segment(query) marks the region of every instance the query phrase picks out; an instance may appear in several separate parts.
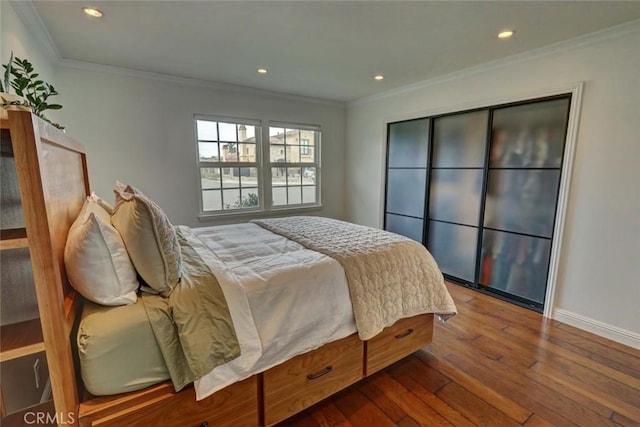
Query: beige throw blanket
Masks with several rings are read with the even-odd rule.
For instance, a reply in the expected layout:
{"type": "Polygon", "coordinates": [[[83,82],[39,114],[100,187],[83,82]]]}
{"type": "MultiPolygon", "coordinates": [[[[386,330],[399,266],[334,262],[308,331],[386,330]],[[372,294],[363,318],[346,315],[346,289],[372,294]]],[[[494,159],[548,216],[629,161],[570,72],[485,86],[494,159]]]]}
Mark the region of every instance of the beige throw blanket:
{"type": "Polygon", "coordinates": [[[182,256],[182,278],[167,298],[157,295],[142,293],[142,299],[155,336],[166,363],[174,386],[177,391],[208,373],[216,367],[240,356],[240,348],[225,296],[215,276],[200,256],[196,250],[209,250],[203,242],[187,227],[180,226],[176,228],[182,256]]]}
{"type": "Polygon", "coordinates": [[[360,339],[368,340],[399,319],[425,313],[436,313],[445,319],[457,313],[455,305],[444,284],[443,277],[430,253],[419,243],[394,233],[331,219],[318,217],[289,217],[251,221],[266,229],[290,239],[308,248],[336,259],[344,269],[349,287],[357,327],[360,339]]]}

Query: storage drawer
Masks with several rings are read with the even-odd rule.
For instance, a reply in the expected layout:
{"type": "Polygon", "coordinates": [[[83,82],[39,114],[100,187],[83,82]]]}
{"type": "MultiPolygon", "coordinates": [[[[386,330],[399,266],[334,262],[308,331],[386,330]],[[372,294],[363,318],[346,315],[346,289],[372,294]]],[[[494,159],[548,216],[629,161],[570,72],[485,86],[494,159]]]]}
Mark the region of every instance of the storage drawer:
{"type": "Polygon", "coordinates": [[[327,344],[318,349],[296,357],[284,363],[269,370],[264,373],[264,394],[265,422],[267,426],[272,425],[302,410],[327,397],[362,378],[363,368],[363,342],[355,334],[341,340],[327,344]]]}
{"type": "MultiPolygon", "coordinates": [[[[87,410],[84,415],[81,410],[80,426],[118,427],[125,426],[129,427],[142,426],[184,427],[219,426],[256,426],[258,422],[257,405],[257,379],[255,375],[245,380],[231,385],[196,403],[194,387],[178,392],[166,392],[143,397],[139,397],[137,406],[133,401],[126,404],[127,408],[118,410],[117,403],[113,406],[102,407],[97,413],[91,410],[92,403],[88,402],[82,404],[87,410]]],[[[96,398],[97,403],[105,398],[96,398]]],[[[96,407],[105,406],[95,403],[96,407]]]]}
{"type": "Polygon", "coordinates": [[[433,314],[424,314],[413,317],[402,319],[398,321],[393,325],[385,329],[379,334],[366,342],[366,375],[368,376],[386,367],[425,346],[431,342],[433,334],[433,314]]]}

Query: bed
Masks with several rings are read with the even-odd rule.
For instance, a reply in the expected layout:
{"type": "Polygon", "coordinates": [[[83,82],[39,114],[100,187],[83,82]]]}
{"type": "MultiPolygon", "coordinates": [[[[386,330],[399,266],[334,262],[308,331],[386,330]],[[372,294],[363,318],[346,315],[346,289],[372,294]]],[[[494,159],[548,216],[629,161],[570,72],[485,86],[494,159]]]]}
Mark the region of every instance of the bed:
{"type": "MultiPolygon", "coordinates": [[[[194,234],[211,248],[215,256],[205,251],[204,256],[231,302],[231,312],[242,349],[242,356],[215,370],[196,384],[197,395],[205,397],[240,379],[244,379],[329,342],[344,338],[356,332],[346,281],[341,266],[334,260],[253,224],[239,224],[232,226],[211,227],[193,230],[194,234]]],[[[115,307],[107,307],[87,302],[83,312],[78,335],[79,354],[84,382],[88,391],[95,395],[107,395],[138,390],[171,377],[158,347],[141,298],[135,304],[115,307]],[[106,372],[118,367],[116,376],[106,372]]]]}
{"type": "MultiPolygon", "coordinates": [[[[241,351],[239,357],[217,367],[178,392],[162,350],[152,343],[157,331],[143,317],[145,310],[140,304],[110,308],[84,302],[69,285],[62,256],[69,229],[90,192],[84,147],[25,112],[10,112],[11,127],[25,127],[20,139],[39,156],[36,162],[44,203],[42,209],[25,212],[28,230],[31,221],[40,225],[51,242],[36,249],[55,263],[35,276],[36,286],[55,288],[43,310],[50,310],[46,317],[55,333],[43,330],[48,354],[54,355],[52,381],[57,412],[74,414],[73,421],[81,425],[112,426],[158,425],[195,426],[218,425],[273,425],[427,345],[432,339],[434,312],[448,317],[456,312],[446,290],[434,299],[422,292],[408,298],[401,290],[370,287],[369,282],[406,281],[399,273],[419,273],[407,267],[407,256],[386,260],[371,252],[368,264],[360,261],[366,257],[354,257],[348,245],[341,251],[334,248],[342,242],[322,241],[322,236],[313,236],[317,223],[300,229],[307,219],[280,222],[276,221],[229,226],[182,230],[186,239],[193,242],[225,293],[241,351]],[[383,295],[399,304],[384,317],[369,313],[369,299],[383,295]],[[76,380],[72,350],[79,356],[75,364],[85,381],[76,380]],[[143,349],[144,358],[133,357],[135,347],[143,349]],[[128,372],[116,368],[128,363],[128,372]],[[114,327],[100,329],[106,321],[114,327]],[[423,300],[419,306],[412,306],[414,300],[423,300]],[[54,150],[57,156],[41,155],[54,150]],[[58,373],[57,364],[67,370],[58,373]]],[[[351,226],[344,223],[325,223],[335,231],[320,234],[349,237],[351,226]]],[[[371,228],[365,240],[396,239],[371,228]]]]}

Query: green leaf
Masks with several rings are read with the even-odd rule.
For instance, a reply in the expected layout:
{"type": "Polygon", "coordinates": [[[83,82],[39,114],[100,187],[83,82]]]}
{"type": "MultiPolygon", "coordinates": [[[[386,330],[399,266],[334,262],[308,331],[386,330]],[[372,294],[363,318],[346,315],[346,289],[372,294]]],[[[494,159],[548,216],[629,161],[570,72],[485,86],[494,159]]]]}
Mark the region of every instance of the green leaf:
{"type": "Polygon", "coordinates": [[[11,58],[8,64],[3,65],[4,71],[4,81],[0,83],[0,89],[12,87],[15,90],[16,94],[25,98],[24,105],[29,107],[35,115],[43,118],[44,120],[49,121],[42,113],[46,110],[59,110],[63,105],[47,102],[50,97],[59,94],[54,86],[38,78],[39,74],[35,72],[32,63],[26,59],[14,57],[12,52],[11,58]]]}

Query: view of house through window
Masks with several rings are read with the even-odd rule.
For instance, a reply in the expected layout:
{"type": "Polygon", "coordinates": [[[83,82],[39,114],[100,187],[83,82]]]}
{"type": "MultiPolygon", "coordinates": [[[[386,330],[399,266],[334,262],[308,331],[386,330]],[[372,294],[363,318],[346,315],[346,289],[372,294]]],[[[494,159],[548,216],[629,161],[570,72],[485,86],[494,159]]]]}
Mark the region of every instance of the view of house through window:
{"type": "Polygon", "coordinates": [[[316,129],[305,129],[286,127],[269,127],[269,146],[271,170],[272,196],[273,206],[284,206],[306,204],[315,204],[318,200],[317,174],[318,170],[318,149],[320,132],[316,129]]]}
{"type": "Polygon", "coordinates": [[[263,128],[259,120],[227,119],[203,116],[196,116],[196,134],[198,149],[198,162],[201,186],[201,213],[230,213],[238,211],[318,205],[320,200],[318,183],[320,130],[312,127],[272,126],[268,127],[269,144],[264,160],[271,166],[263,170],[263,163],[261,143],[263,128]]]}
{"type": "Polygon", "coordinates": [[[244,209],[256,209],[261,207],[259,178],[260,174],[259,144],[255,136],[259,134],[257,123],[245,122],[226,122],[207,119],[196,119],[202,201],[202,212],[214,212],[244,209]]]}

